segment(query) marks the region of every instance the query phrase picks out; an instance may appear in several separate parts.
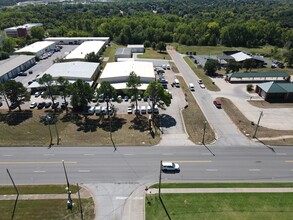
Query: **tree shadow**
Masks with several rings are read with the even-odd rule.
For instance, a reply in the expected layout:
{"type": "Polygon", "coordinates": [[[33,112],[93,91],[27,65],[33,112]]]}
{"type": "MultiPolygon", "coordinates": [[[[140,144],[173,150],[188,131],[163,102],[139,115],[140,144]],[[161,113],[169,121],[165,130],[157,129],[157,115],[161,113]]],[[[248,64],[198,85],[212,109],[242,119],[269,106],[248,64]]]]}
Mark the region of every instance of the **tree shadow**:
{"type": "Polygon", "coordinates": [[[130,121],[132,124],[129,128],[129,129],[140,130],[138,131],[143,132],[149,130],[149,122],[147,117],[140,115],[139,116],[134,118],[134,119],[130,121]]]}
{"type": "Polygon", "coordinates": [[[0,122],[3,122],[11,126],[15,126],[18,125],[32,117],[33,115],[31,110],[24,110],[20,111],[12,111],[5,114],[0,114],[0,122]]]}
{"type": "Polygon", "coordinates": [[[111,122],[107,117],[103,119],[102,125],[101,123],[99,127],[103,129],[105,131],[111,132],[115,132],[122,128],[125,123],[126,125],[127,121],[127,120],[123,118],[120,118],[115,116],[113,117],[112,115],[111,122]]]}
{"type": "Polygon", "coordinates": [[[159,127],[169,128],[175,126],[176,126],[177,123],[175,119],[171,116],[166,114],[162,114],[158,119],[159,121],[155,123],[157,123],[161,126],[159,127]]]}

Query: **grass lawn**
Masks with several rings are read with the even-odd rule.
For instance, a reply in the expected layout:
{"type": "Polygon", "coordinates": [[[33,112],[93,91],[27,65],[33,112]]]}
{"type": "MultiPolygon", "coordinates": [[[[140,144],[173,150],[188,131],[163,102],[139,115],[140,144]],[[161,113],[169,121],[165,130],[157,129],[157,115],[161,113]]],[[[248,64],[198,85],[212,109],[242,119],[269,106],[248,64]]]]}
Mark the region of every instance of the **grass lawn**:
{"type": "MultiPolygon", "coordinates": [[[[204,124],[206,121],[206,119],[204,115],[199,106],[192,95],[190,90],[184,80],[181,76],[177,76],[177,78],[180,82],[181,87],[182,91],[187,95],[185,97],[188,103],[188,107],[182,110],[182,113],[186,129],[190,139],[192,141],[196,144],[202,144],[204,124]]],[[[207,123],[206,127],[205,138],[205,143],[207,144],[213,142],[215,139],[215,135],[209,124],[207,123]]]]}
{"type": "Polygon", "coordinates": [[[203,82],[206,88],[207,89],[211,91],[220,91],[220,90],[217,85],[215,85],[210,77],[206,75],[203,69],[201,68],[197,68],[196,66],[189,57],[185,56],[184,59],[185,61],[190,67],[197,76],[198,78],[202,79],[203,82]]]}
{"type": "MultiPolygon", "coordinates": [[[[287,182],[239,182],[234,182],[236,183],[231,182],[227,183],[221,182],[205,182],[196,182],[194,183],[163,183],[161,184],[161,188],[270,188],[293,187],[293,183],[287,182]]],[[[150,186],[150,188],[158,188],[158,184],[153,184],[155,185],[150,186]]]]}
{"type": "MultiPolygon", "coordinates": [[[[5,111],[0,111],[0,146],[48,146],[50,141],[49,126],[41,122],[40,121],[40,117],[46,113],[42,110],[25,110],[27,111],[20,112],[16,111],[9,114],[5,111]]],[[[65,112],[60,112],[58,116],[58,121],[56,125],[61,139],[61,145],[66,146],[98,146],[113,145],[110,139],[109,124],[107,120],[94,116],[90,116],[85,122],[85,118],[81,115],[72,114],[66,115],[65,112]]],[[[142,145],[153,145],[158,143],[160,139],[160,135],[157,135],[153,138],[148,131],[147,117],[142,116],[139,121],[134,121],[135,115],[117,115],[112,121],[112,134],[114,143],[118,146],[125,145],[133,145],[137,146],[142,145]]],[[[56,135],[55,126],[51,125],[50,127],[52,131],[53,143],[56,143],[56,135]]]]}
{"type": "Polygon", "coordinates": [[[226,220],[245,219],[288,219],[293,219],[293,193],[205,193],[207,194],[201,193],[197,194],[162,194],[162,200],[166,210],[164,208],[157,195],[147,195],[145,202],[146,212],[146,220],[161,220],[168,219],[166,212],[169,213],[172,220],[184,220],[199,219],[203,220],[218,219],[226,220]]]}
{"type": "MultiPolygon", "coordinates": [[[[66,188],[66,185],[17,185],[17,188],[19,192],[19,194],[66,194],[67,192],[65,188],[66,188]]],[[[0,186],[0,195],[16,194],[15,190],[13,186],[2,186],[4,185],[0,186]]],[[[77,186],[75,185],[70,185],[70,189],[73,194],[77,192],[77,186]]]]}
{"type": "MultiPolygon", "coordinates": [[[[75,204],[72,210],[67,210],[67,200],[53,200],[50,199],[46,200],[18,200],[14,216],[15,220],[19,219],[20,220],[28,219],[31,220],[52,220],[69,219],[74,220],[81,219],[78,200],[73,199],[74,204],[75,204]]],[[[81,199],[81,201],[84,217],[85,220],[90,220],[94,219],[94,204],[92,199],[81,199]]],[[[15,203],[12,199],[7,201],[0,201],[0,207],[1,219],[10,219],[13,211],[14,203],[15,203]]]]}
{"type": "MultiPolygon", "coordinates": [[[[230,100],[225,98],[221,98],[222,106],[224,110],[234,123],[239,129],[242,132],[249,137],[252,138],[255,131],[256,125],[247,119],[242,113],[230,100]]],[[[286,135],[292,135],[292,131],[290,130],[276,130],[267,128],[260,126],[257,131],[257,137],[259,138],[272,137],[276,137],[286,135]]],[[[293,145],[293,138],[289,139],[272,140],[264,140],[261,142],[267,145],[293,145]]]]}
{"type": "Polygon", "coordinates": [[[171,58],[167,52],[165,51],[160,52],[152,49],[153,48],[146,48],[144,54],[138,55],[138,58],[156,59],[162,59],[171,60],[171,58]]]}
{"type": "MultiPolygon", "coordinates": [[[[201,55],[219,55],[223,54],[223,51],[240,50],[248,51],[249,52],[255,54],[257,53],[262,54],[270,54],[272,49],[275,47],[271,46],[266,46],[258,48],[251,48],[235,47],[215,46],[189,46],[183,45],[173,44],[174,48],[176,48],[177,51],[183,54],[184,54],[187,52],[196,52],[196,54],[201,55]]],[[[284,49],[278,49],[282,51],[284,49]]]]}

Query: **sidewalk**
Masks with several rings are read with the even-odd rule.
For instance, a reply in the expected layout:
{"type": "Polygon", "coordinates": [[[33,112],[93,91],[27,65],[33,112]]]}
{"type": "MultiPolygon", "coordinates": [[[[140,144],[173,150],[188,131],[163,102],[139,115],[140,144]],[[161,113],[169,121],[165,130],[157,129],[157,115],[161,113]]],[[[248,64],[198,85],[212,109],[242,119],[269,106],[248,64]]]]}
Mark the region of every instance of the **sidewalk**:
{"type": "MultiPolygon", "coordinates": [[[[45,200],[52,199],[68,199],[68,194],[20,194],[18,200],[45,200]]],[[[80,190],[80,197],[83,199],[91,198],[91,195],[83,186],[80,190]]],[[[16,194],[11,194],[7,195],[0,195],[0,200],[15,200],[16,196],[16,194]]],[[[77,199],[78,197],[78,193],[74,193],[76,194],[71,194],[72,199],[77,199]]]]}
{"type": "MultiPolygon", "coordinates": [[[[279,193],[284,192],[289,193],[293,192],[293,188],[163,188],[162,190],[161,188],[161,193],[250,193],[254,192],[261,193],[279,193]]],[[[148,190],[148,194],[158,194],[158,189],[152,188],[148,190]]]]}

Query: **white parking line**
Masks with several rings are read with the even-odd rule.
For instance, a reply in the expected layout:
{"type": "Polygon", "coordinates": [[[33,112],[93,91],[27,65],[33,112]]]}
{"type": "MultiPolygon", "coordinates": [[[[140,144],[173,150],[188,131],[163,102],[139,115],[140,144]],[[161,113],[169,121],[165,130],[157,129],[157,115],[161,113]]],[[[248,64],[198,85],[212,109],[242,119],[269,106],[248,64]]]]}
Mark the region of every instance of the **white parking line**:
{"type": "Polygon", "coordinates": [[[249,169],[249,171],[254,172],[260,171],[260,169],[249,169]]]}
{"type": "Polygon", "coordinates": [[[78,170],[78,172],[83,173],[88,173],[92,171],[88,170],[78,170]]]}
{"type": "Polygon", "coordinates": [[[206,169],[206,171],[213,172],[215,172],[219,170],[217,169],[206,169]]]}

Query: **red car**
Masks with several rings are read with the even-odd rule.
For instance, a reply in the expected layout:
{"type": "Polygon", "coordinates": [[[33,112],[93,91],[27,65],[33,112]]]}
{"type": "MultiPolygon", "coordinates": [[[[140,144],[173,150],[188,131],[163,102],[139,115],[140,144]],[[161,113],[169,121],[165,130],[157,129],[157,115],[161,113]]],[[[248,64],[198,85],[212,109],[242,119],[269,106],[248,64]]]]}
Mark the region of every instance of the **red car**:
{"type": "Polygon", "coordinates": [[[216,107],[220,109],[221,107],[221,100],[219,99],[215,99],[213,102],[216,107]]]}

